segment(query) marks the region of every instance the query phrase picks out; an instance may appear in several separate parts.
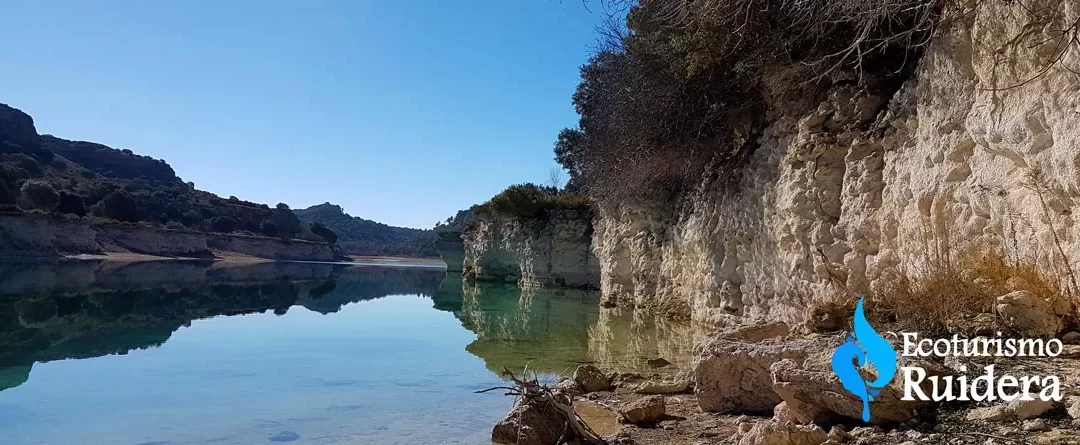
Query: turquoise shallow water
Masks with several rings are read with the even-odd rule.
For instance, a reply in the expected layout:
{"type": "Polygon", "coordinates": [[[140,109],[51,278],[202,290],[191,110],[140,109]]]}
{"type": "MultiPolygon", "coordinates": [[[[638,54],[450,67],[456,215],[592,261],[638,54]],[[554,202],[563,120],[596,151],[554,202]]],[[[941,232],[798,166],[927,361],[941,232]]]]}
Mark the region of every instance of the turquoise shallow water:
{"type": "Polygon", "coordinates": [[[487,444],[491,426],[507,412],[513,400],[498,393],[473,394],[477,390],[501,384],[497,370],[529,366],[547,376],[569,372],[580,361],[627,368],[655,355],[681,361],[679,329],[651,324],[626,314],[600,312],[594,295],[571,292],[523,292],[513,287],[470,287],[439,269],[308,264],[268,264],[236,267],[191,263],[114,264],[82,262],[45,264],[0,264],[0,444],[172,445],[193,444],[487,444]]]}

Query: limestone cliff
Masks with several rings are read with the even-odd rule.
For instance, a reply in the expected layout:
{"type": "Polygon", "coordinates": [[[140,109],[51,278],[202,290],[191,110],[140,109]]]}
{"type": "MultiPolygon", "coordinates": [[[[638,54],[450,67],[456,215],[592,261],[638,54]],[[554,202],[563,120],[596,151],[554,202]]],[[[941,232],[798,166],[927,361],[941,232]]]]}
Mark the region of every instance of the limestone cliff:
{"type": "Polygon", "coordinates": [[[543,216],[525,219],[486,217],[478,218],[461,236],[464,247],[464,269],[467,277],[482,281],[515,282],[525,286],[544,286],[594,288],[599,286],[599,265],[593,252],[592,237],[593,233],[592,212],[562,209],[546,212],[543,216]]]}
{"type": "MultiPolygon", "coordinates": [[[[940,30],[921,57],[916,72],[897,91],[877,94],[836,82],[825,101],[808,108],[777,106],[751,157],[735,183],[722,183],[712,171],[672,213],[663,203],[601,206],[596,225],[595,245],[604,297],[611,303],[647,307],[688,316],[705,324],[724,324],[756,319],[800,320],[807,301],[847,292],[871,292],[891,273],[922,268],[940,242],[998,247],[1012,255],[1034,258],[1047,270],[1059,270],[1066,261],[1075,271],[1080,248],[1074,212],[1080,197],[1080,48],[1061,43],[1080,13],[1080,1],[1036,2],[1065,12],[1051,23],[1027,13],[1024,5],[1008,2],[981,2],[969,16],[940,30]]],[[[490,223],[475,236],[488,244],[518,245],[523,227],[490,223]]],[[[503,254],[490,269],[478,260],[480,274],[513,273],[511,254],[503,254]]]]}

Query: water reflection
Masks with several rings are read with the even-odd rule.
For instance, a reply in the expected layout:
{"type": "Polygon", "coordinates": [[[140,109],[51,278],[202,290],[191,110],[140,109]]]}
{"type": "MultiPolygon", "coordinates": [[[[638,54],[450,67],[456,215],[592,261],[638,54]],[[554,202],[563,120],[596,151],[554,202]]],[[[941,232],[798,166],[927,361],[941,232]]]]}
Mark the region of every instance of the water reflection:
{"type": "Polygon", "coordinates": [[[349,266],[307,263],[261,263],[237,266],[198,262],[166,262],[120,263],[93,261],[63,261],[50,263],[0,263],[0,391],[25,383],[34,363],[66,359],[90,358],[159,346],[167,341],[173,332],[197,319],[271,311],[281,315],[296,304],[322,314],[337,312],[346,304],[393,295],[434,295],[443,277],[442,270],[426,268],[349,266]]]}
{"type": "Polygon", "coordinates": [[[483,443],[489,436],[491,425],[506,413],[512,400],[495,393],[472,393],[498,384],[497,371],[528,368],[548,375],[570,373],[579,363],[592,362],[607,368],[642,371],[648,359],[662,357],[676,364],[663,369],[668,373],[687,365],[694,334],[687,326],[635,313],[599,308],[598,294],[568,290],[522,290],[512,286],[463,284],[459,274],[418,267],[380,267],[301,263],[264,263],[245,265],[173,261],[126,264],[94,261],[64,261],[47,263],[0,263],[0,444],[86,444],[147,443],[240,445],[293,438],[311,444],[360,443],[483,443]]]}
{"type": "MultiPolygon", "coordinates": [[[[672,373],[689,369],[693,344],[701,333],[688,325],[632,310],[599,308],[599,293],[576,290],[527,289],[504,285],[464,284],[459,307],[455,312],[463,326],[476,334],[478,339],[465,348],[471,353],[484,359],[488,369],[497,373],[504,369],[521,370],[527,367],[540,373],[568,375],[581,363],[594,363],[603,368],[623,371],[672,373]],[[647,360],[661,357],[671,362],[671,366],[659,370],[648,367],[647,360]]],[[[440,291],[450,293],[444,284],[440,291]]]]}

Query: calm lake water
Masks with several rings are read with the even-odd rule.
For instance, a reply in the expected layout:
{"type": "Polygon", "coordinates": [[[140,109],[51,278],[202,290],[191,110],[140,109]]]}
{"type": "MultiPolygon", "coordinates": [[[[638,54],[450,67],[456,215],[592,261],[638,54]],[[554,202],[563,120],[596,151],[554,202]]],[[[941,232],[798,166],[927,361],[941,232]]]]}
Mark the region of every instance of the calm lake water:
{"type": "Polygon", "coordinates": [[[675,363],[668,372],[687,365],[693,336],[686,326],[598,307],[597,295],[573,291],[528,291],[506,286],[471,286],[438,268],[269,263],[235,267],[218,264],[167,262],[121,264],[86,261],[53,263],[0,263],[0,444],[114,445],[253,444],[488,444],[492,426],[507,413],[513,400],[499,393],[473,394],[477,390],[501,384],[499,370],[528,368],[550,378],[571,372],[579,363],[592,362],[607,368],[642,371],[646,359],[662,357],[675,363]]]}

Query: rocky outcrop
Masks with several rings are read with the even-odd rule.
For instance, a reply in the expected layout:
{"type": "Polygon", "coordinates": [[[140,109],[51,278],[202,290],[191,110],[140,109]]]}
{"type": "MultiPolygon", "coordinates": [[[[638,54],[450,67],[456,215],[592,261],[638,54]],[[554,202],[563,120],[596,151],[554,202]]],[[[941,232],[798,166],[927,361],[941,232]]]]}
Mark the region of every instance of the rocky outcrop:
{"type": "Polygon", "coordinates": [[[592,213],[584,210],[552,210],[542,216],[527,219],[507,218],[478,218],[463,234],[465,276],[476,280],[518,283],[524,286],[536,286],[594,288],[600,286],[599,265],[593,252],[593,238],[592,213]]]}
{"type": "Polygon", "coordinates": [[[337,257],[331,246],[325,243],[254,236],[234,235],[174,230],[131,224],[112,224],[96,225],[78,220],[67,220],[34,215],[0,215],[0,257],[55,257],[80,254],[99,254],[109,252],[124,252],[167,257],[212,258],[215,251],[233,252],[255,257],[278,260],[323,261],[332,261],[337,257]]]}
{"type": "Polygon", "coordinates": [[[774,364],[784,360],[795,360],[800,363],[813,353],[825,350],[831,345],[828,341],[812,340],[771,341],[754,343],[718,336],[700,347],[696,352],[695,370],[696,392],[700,406],[704,411],[723,412],[732,411],[754,413],[770,413],[783,400],[773,389],[773,379],[770,368],[774,364]]]}
{"type": "Polygon", "coordinates": [[[447,272],[455,272],[459,274],[463,271],[464,259],[465,253],[464,244],[461,238],[462,233],[455,231],[441,231],[436,234],[435,246],[439,253],[441,258],[445,262],[447,272]]]}
{"type": "Polygon", "coordinates": [[[780,104],[741,172],[712,172],[681,203],[608,203],[600,206],[594,246],[600,265],[602,290],[608,302],[673,311],[705,324],[728,324],[750,319],[801,320],[808,302],[845,292],[866,293],[878,288],[894,272],[915,272],[929,263],[926,246],[949,242],[953,250],[1006,248],[1010,257],[1034,258],[1043,270],[1056,270],[1080,258],[1080,245],[1075,218],[1080,195],[1080,165],[1075,148],[1080,136],[1080,79],[1067,68],[1080,66],[1080,53],[1074,45],[1056,46],[1061,34],[1080,14],[1080,2],[1041,0],[1024,5],[999,1],[977,3],[973,12],[941,32],[928,46],[913,76],[897,90],[871,88],[869,94],[841,80],[816,106],[801,110],[780,104]],[[1057,18],[1037,18],[1028,11],[1043,8],[1062,12],[1057,18]]]}

